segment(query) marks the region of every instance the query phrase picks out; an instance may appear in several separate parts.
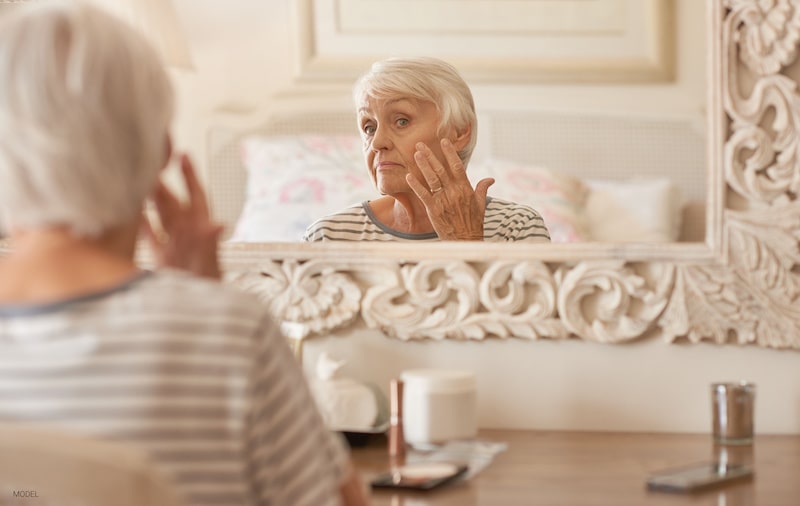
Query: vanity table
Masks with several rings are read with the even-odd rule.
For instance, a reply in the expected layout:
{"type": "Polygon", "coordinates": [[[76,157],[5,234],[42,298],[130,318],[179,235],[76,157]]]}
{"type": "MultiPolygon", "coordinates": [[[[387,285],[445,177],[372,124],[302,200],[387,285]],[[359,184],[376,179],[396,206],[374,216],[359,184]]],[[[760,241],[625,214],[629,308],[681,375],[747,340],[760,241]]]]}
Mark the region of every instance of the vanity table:
{"type": "MultiPolygon", "coordinates": [[[[715,447],[709,434],[673,434],[493,430],[481,430],[478,437],[482,440],[508,443],[508,449],[497,455],[489,466],[470,480],[425,492],[372,490],[372,505],[379,506],[453,506],[582,505],[623,506],[660,505],[771,506],[800,504],[800,436],[757,435],[753,445],[715,447]],[[756,472],[752,479],[690,494],[647,491],[646,478],[657,471],[715,459],[722,451],[730,463],[750,463],[756,472]]],[[[388,461],[385,439],[376,438],[370,445],[352,450],[353,459],[365,482],[386,470],[388,461]]]]}

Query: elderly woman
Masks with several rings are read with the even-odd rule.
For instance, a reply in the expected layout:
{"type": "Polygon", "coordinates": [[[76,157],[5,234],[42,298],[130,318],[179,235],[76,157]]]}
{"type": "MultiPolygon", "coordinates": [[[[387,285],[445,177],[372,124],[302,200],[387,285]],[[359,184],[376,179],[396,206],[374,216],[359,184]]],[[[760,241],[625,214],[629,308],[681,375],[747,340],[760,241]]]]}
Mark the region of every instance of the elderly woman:
{"type": "Polygon", "coordinates": [[[0,20],[0,213],[12,250],[0,263],[0,422],[19,422],[128,443],[150,452],[157,466],[172,478],[190,505],[308,505],[365,504],[365,493],[350,467],[348,454],[339,437],[327,431],[312,399],[301,370],[262,302],[209,278],[218,278],[217,247],[221,228],[210,220],[204,196],[187,157],[180,158],[188,190],[188,203],[177,200],[158,179],[171,156],[169,128],[173,113],[173,95],[169,79],[156,53],[139,34],[120,21],[82,2],[52,0],[21,9],[0,20]],[[152,230],[142,216],[147,197],[153,196],[163,231],[149,232],[156,259],[172,268],[142,271],[133,260],[139,229],[152,230]]]}
{"type": "Polygon", "coordinates": [[[373,184],[383,196],[318,220],[307,229],[303,239],[307,241],[339,240],[344,241],[446,240],[549,242],[549,234],[540,214],[530,207],[487,196],[487,190],[494,180],[487,177],[473,186],[466,175],[466,168],[476,143],[476,116],[470,88],[452,65],[434,58],[392,58],[377,63],[357,81],[354,90],[358,124],[366,163],[373,184]]]}

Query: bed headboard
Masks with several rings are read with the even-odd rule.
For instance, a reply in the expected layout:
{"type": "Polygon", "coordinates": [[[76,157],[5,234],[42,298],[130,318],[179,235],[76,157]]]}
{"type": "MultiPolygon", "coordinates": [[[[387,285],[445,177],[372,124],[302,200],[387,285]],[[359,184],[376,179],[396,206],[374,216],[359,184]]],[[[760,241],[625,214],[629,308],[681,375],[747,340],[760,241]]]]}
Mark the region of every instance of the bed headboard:
{"type": "MultiPolygon", "coordinates": [[[[699,121],[688,119],[659,119],[546,112],[500,111],[478,115],[478,142],[471,162],[489,156],[533,164],[587,179],[621,179],[637,177],[670,177],[680,188],[687,202],[702,202],[706,195],[706,177],[705,136],[699,121]]],[[[246,175],[240,157],[240,142],[246,135],[298,135],[303,134],[356,135],[356,120],[353,112],[322,111],[272,114],[265,122],[251,121],[248,127],[221,125],[210,128],[208,139],[207,178],[211,202],[216,216],[231,229],[241,212],[245,193],[246,175]]]]}

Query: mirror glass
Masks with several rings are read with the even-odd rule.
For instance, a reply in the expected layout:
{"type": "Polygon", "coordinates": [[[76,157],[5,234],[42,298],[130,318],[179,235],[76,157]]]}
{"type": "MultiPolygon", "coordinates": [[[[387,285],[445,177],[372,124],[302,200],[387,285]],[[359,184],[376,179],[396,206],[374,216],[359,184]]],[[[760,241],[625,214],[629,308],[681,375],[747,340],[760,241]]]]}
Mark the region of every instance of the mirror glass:
{"type": "MultiPolygon", "coordinates": [[[[543,212],[556,242],[703,242],[706,193],[706,136],[705,3],[682,0],[670,3],[669,19],[662,19],[664,43],[671,51],[670,71],[650,79],[625,74],[561,76],[537,81],[535,74],[519,80],[507,73],[498,79],[479,71],[487,62],[448,56],[448,47],[429,46],[429,54],[453,61],[462,70],[474,93],[479,117],[478,144],[468,171],[473,181],[490,174],[499,180],[489,194],[531,205],[543,212]],[[550,175],[586,185],[582,193],[566,183],[559,193],[542,195],[537,188],[553,179],[529,181],[523,175],[528,168],[545,170],[550,175]]],[[[228,224],[231,242],[296,242],[310,220],[378,194],[371,187],[357,142],[318,146],[288,142],[278,148],[272,142],[275,136],[310,134],[357,136],[350,95],[350,76],[340,76],[314,65],[325,58],[318,55],[303,71],[298,71],[268,106],[269,113],[259,112],[262,124],[250,119],[245,128],[211,126],[211,146],[206,169],[216,212],[228,224]],[[307,170],[296,161],[298,152],[312,158],[334,156],[336,164],[353,166],[344,176],[307,170]],[[269,149],[258,143],[243,149],[241,141],[247,135],[271,138],[269,149]],[[321,93],[313,72],[329,72],[319,79],[329,83],[321,93]],[[316,96],[334,96],[321,111],[316,96]],[[243,163],[260,180],[248,183],[243,163]],[[297,218],[288,226],[275,216],[297,218]],[[244,197],[249,183],[250,197],[244,197]]],[[[360,59],[365,62],[395,54],[409,54],[414,33],[385,41],[384,53],[360,59]]],[[[508,34],[494,33],[482,39],[487,46],[506,44],[508,34]]],[[[321,2],[306,2],[308,16],[319,16],[321,2]]],[[[554,53],[569,37],[564,35],[550,40],[554,53]]],[[[340,9],[363,6],[360,2],[340,2],[340,9]]],[[[259,57],[268,61],[282,56],[262,52],[259,57]]]]}

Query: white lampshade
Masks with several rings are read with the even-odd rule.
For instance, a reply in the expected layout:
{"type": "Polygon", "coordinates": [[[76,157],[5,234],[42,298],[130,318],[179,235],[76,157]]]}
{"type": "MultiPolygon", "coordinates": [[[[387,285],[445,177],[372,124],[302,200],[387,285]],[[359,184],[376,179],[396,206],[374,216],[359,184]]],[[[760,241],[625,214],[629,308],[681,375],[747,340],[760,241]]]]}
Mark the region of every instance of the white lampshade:
{"type": "Polygon", "coordinates": [[[175,10],[171,0],[87,0],[126,21],[143,33],[159,51],[167,64],[176,67],[187,69],[194,69],[188,45],[182,30],[175,10]]]}

